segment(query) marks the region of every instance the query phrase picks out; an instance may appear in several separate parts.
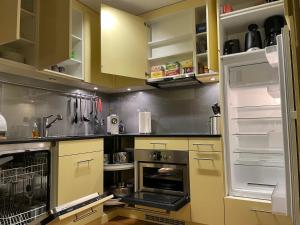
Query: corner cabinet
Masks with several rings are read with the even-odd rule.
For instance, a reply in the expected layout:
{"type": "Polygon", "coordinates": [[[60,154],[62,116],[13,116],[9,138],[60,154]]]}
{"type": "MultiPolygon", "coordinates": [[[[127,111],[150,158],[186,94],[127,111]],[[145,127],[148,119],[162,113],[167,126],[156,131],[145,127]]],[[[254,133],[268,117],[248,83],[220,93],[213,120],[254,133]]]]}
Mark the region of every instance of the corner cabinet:
{"type": "Polygon", "coordinates": [[[128,13],[103,4],[101,6],[101,73],[116,75],[133,78],[145,79],[145,73],[147,70],[147,61],[146,59],[147,51],[148,29],[141,17],[135,16],[128,13]]]}
{"type": "Polygon", "coordinates": [[[189,139],[189,167],[190,185],[191,207],[191,221],[195,223],[210,225],[224,225],[224,198],[225,194],[223,162],[223,155],[221,145],[221,139],[206,138],[200,139],[189,139]]]}

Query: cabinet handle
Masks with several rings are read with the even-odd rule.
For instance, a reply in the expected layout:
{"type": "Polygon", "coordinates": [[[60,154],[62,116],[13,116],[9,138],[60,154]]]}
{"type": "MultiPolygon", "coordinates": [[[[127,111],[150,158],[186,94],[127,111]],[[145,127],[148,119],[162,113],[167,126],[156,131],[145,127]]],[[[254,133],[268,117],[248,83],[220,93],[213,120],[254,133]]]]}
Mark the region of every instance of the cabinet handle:
{"type": "Polygon", "coordinates": [[[272,211],[262,210],[254,209],[250,209],[250,211],[257,213],[257,212],[264,213],[272,214],[272,211]]]}
{"type": "Polygon", "coordinates": [[[91,208],[89,212],[85,214],[84,214],[81,216],[77,216],[77,214],[74,216],[76,217],[73,221],[73,222],[77,222],[93,214],[97,212],[97,210],[96,210],[92,208],[91,208]]]}
{"type": "Polygon", "coordinates": [[[167,147],[167,143],[149,143],[153,145],[153,148],[155,148],[155,145],[164,145],[165,150],[167,147]]]}
{"type": "Polygon", "coordinates": [[[194,158],[194,160],[201,161],[214,161],[214,159],[212,158],[194,158]]]}
{"type": "Polygon", "coordinates": [[[88,163],[88,167],[90,163],[90,162],[94,160],[95,159],[88,159],[90,160],[85,160],[79,161],[77,162],[77,166],[79,166],[79,165],[84,163],[88,163]]]}
{"type": "Polygon", "coordinates": [[[193,143],[193,146],[198,146],[196,147],[203,146],[208,146],[212,148],[213,150],[214,148],[214,144],[207,144],[197,143],[193,143]]]}

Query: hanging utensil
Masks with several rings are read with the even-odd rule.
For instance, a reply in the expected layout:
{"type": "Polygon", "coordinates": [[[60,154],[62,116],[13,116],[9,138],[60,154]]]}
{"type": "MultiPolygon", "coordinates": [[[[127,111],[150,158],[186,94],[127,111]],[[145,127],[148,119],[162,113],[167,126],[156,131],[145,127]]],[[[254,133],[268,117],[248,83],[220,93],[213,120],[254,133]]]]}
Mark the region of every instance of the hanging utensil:
{"type": "Polygon", "coordinates": [[[79,118],[80,116],[80,121],[83,122],[83,118],[82,109],[82,96],[80,96],[80,112],[79,116],[80,114],[79,118]]]}
{"type": "Polygon", "coordinates": [[[85,99],[84,103],[84,107],[83,110],[84,108],[83,113],[83,121],[86,122],[90,122],[90,119],[87,118],[89,117],[85,115],[88,114],[87,103],[87,99],[85,99]]]}
{"type": "Polygon", "coordinates": [[[95,105],[95,113],[94,120],[96,124],[99,124],[100,122],[98,119],[98,101],[96,100],[94,101],[95,105]]]}
{"type": "Polygon", "coordinates": [[[77,124],[78,122],[78,100],[77,96],[75,101],[74,108],[74,116],[73,123],[77,124]]]}

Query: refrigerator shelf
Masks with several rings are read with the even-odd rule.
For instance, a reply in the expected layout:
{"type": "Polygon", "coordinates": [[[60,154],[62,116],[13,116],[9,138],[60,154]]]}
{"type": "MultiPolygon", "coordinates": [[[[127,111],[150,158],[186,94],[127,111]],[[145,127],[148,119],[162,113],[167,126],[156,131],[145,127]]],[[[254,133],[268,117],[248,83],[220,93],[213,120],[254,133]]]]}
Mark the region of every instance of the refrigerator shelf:
{"type": "Polygon", "coordinates": [[[275,105],[255,105],[249,106],[251,105],[246,106],[248,105],[244,106],[232,106],[233,108],[242,109],[247,109],[245,110],[254,109],[261,109],[276,108],[280,108],[280,107],[279,103],[278,105],[273,104],[275,105]]]}
{"type": "Polygon", "coordinates": [[[234,163],[234,165],[239,166],[250,166],[267,167],[271,167],[284,168],[284,162],[282,161],[263,160],[254,160],[250,159],[248,160],[236,160],[234,163]]]}
{"type": "Polygon", "coordinates": [[[237,148],[237,150],[232,153],[243,154],[269,154],[284,155],[284,153],[283,149],[277,148],[237,148]]]}
{"type": "Polygon", "coordinates": [[[232,118],[232,120],[282,120],[282,117],[234,117],[236,118],[232,118]]]}
{"type": "Polygon", "coordinates": [[[236,136],[268,136],[269,134],[269,132],[241,132],[239,133],[234,133],[231,135],[236,136]]]}

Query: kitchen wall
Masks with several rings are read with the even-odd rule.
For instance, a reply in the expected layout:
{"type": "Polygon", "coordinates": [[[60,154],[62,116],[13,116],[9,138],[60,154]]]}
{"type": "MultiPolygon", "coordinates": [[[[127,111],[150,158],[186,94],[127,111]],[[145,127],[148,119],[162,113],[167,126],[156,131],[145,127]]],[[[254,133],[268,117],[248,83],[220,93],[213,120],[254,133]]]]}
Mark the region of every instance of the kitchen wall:
{"type": "Polygon", "coordinates": [[[209,116],[213,115],[211,108],[211,106],[219,101],[219,84],[209,84],[211,85],[196,86],[192,87],[169,89],[159,89],[148,91],[144,91],[129,93],[115,94],[110,96],[110,112],[119,115],[121,120],[126,124],[126,132],[131,133],[138,133],[138,111],[151,111],[152,115],[152,133],[167,133],[209,133],[209,116]]]}
{"type": "MultiPolygon", "coordinates": [[[[47,91],[36,88],[23,87],[18,85],[0,83],[0,111],[6,119],[8,124],[8,138],[27,138],[31,137],[32,128],[33,122],[45,116],[61,114],[63,117],[63,121],[57,121],[49,130],[49,135],[78,135],[99,133],[103,133],[106,131],[106,127],[97,125],[92,122],[83,122],[76,124],[72,123],[74,116],[74,107],[75,99],[56,92],[47,91]]],[[[71,93],[94,94],[85,91],[73,89],[69,87],[57,84],[50,84],[47,82],[32,80],[27,78],[15,77],[11,75],[0,73],[0,80],[9,81],[9,82],[26,84],[26,85],[46,88],[71,93]]],[[[98,93],[98,96],[101,96],[103,100],[104,109],[102,117],[106,118],[108,111],[108,96],[98,93]]],[[[87,111],[90,111],[90,104],[87,104],[87,111]]],[[[100,119],[101,114],[99,114],[100,119]]]]}

